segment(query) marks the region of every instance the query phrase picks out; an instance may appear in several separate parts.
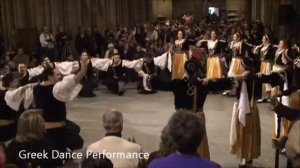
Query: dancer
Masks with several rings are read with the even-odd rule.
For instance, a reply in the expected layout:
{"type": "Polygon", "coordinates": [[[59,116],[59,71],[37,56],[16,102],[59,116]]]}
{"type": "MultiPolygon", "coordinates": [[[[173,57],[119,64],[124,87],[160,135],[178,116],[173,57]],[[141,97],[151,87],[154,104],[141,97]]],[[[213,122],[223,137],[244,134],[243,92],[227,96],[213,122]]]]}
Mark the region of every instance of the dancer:
{"type": "Polygon", "coordinates": [[[2,79],[4,90],[0,90],[0,133],[1,131],[0,137],[0,141],[3,142],[7,141],[15,137],[16,133],[17,120],[19,115],[20,115],[23,110],[28,108],[32,102],[32,91],[30,94],[30,90],[36,85],[34,84],[28,84],[24,86],[20,87],[18,87],[18,79],[16,75],[17,74],[9,73],[2,77],[2,79]]]}
{"type": "MultiPolygon", "coordinates": [[[[241,39],[241,37],[240,33],[235,33],[233,36],[233,42],[231,43],[230,48],[232,56],[230,67],[228,73],[228,77],[230,77],[243,74],[242,73],[240,66],[241,68],[242,59],[247,56],[247,53],[249,56],[249,52],[251,52],[253,46],[252,45],[245,42],[241,39]]],[[[224,97],[225,96],[235,96],[235,89],[233,89],[223,92],[224,97]]]]}
{"type": "MultiPolygon", "coordinates": [[[[259,55],[261,61],[260,72],[262,74],[263,74],[267,75],[271,73],[272,68],[274,60],[275,54],[275,47],[270,43],[270,39],[268,35],[264,35],[262,39],[262,44],[256,47],[255,46],[254,53],[259,55]]],[[[268,84],[263,84],[262,87],[262,98],[256,101],[259,103],[263,103],[270,99],[271,93],[271,86],[268,84]]]]}
{"type": "Polygon", "coordinates": [[[206,77],[209,78],[221,78],[223,75],[224,77],[224,71],[222,68],[221,62],[220,58],[223,57],[223,52],[225,52],[225,47],[226,49],[227,44],[225,41],[219,40],[217,39],[217,35],[216,31],[211,31],[211,39],[209,40],[200,40],[197,44],[197,46],[204,47],[205,47],[206,50],[208,54],[207,63],[207,71],[206,77]]]}
{"type": "Polygon", "coordinates": [[[45,136],[55,144],[59,150],[64,151],[78,149],[82,148],[83,144],[83,139],[79,136],[80,127],[66,118],[67,113],[66,108],[65,102],[73,100],[77,95],[80,91],[81,87],[79,83],[82,79],[87,71],[88,57],[87,53],[83,52],[81,56],[80,64],[81,70],[75,75],[69,75],[62,78],[62,77],[58,70],[51,67],[46,68],[43,72],[42,77],[43,75],[42,83],[36,86],[33,91],[36,107],[43,110],[43,117],[45,120],[46,134],[45,136]]]}

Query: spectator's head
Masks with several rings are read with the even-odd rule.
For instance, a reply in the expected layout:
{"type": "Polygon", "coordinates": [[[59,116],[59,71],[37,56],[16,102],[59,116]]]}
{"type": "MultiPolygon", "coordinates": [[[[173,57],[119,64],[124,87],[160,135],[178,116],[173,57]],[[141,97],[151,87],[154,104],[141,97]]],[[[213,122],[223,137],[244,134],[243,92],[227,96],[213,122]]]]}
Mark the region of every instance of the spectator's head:
{"type": "Polygon", "coordinates": [[[25,111],[21,114],[18,120],[17,132],[16,137],[16,141],[21,142],[29,142],[29,141],[42,139],[44,137],[45,129],[45,122],[42,116],[42,111],[38,109],[33,109],[25,111]]]}
{"type": "Polygon", "coordinates": [[[104,113],[102,120],[103,118],[103,124],[105,129],[107,133],[118,133],[122,132],[123,128],[123,117],[122,113],[114,109],[111,110],[104,113]]]}
{"type": "Polygon", "coordinates": [[[104,156],[106,155],[101,154],[97,159],[93,157],[88,157],[84,160],[83,161],[81,166],[83,167],[81,168],[113,168],[113,163],[106,157],[104,156]]]}
{"type": "Polygon", "coordinates": [[[54,68],[50,67],[47,67],[47,69],[46,67],[41,75],[41,81],[48,81],[54,84],[62,80],[62,76],[58,70],[54,68]]]}
{"type": "Polygon", "coordinates": [[[1,75],[5,75],[9,73],[10,73],[10,66],[7,64],[3,64],[5,65],[1,65],[1,74],[0,72],[1,75]]]}
{"type": "Polygon", "coordinates": [[[108,46],[108,50],[111,52],[115,51],[114,50],[114,44],[113,43],[109,43],[108,46]]]}
{"type": "Polygon", "coordinates": [[[137,44],[136,47],[136,51],[139,52],[140,52],[142,48],[140,44],[137,44]]]}
{"type": "Polygon", "coordinates": [[[19,55],[24,54],[24,52],[23,48],[18,48],[17,54],[21,54],[19,55]]]}
{"type": "Polygon", "coordinates": [[[18,76],[14,73],[11,72],[7,74],[2,77],[2,84],[4,88],[17,88],[19,83],[17,77],[18,76]]]}
{"type": "Polygon", "coordinates": [[[62,25],[58,25],[57,30],[59,32],[64,32],[64,26],[62,25]]]}
{"type": "Polygon", "coordinates": [[[49,33],[49,29],[48,26],[44,26],[43,29],[44,34],[45,33],[49,33]]]}
{"type": "Polygon", "coordinates": [[[186,111],[181,111],[181,110],[174,113],[168,123],[168,133],[170,137],[174,143],[178,151],[183,154],[188,154],[195,155],[197,151],[197,149],[201,142],[205,133],[205,128],[203,122],[198,118],[192,112],[186,111]]]}
{"type": "Polygon", "coordinates": [[[168,132],[168,128],[167,126],[163,128],[161,135],[161,141],[159,147],[159,151],[161,156],[167,156],[172,153],[176,151],[176,147],[170,136],[168,132]]]}
{"type": "Polygon", "coordinates": [[[27,66],[23,63],[19,63],[21,64],[18,64],[18,73],[21,74],[25,74],[27,70],[27,66]]]}

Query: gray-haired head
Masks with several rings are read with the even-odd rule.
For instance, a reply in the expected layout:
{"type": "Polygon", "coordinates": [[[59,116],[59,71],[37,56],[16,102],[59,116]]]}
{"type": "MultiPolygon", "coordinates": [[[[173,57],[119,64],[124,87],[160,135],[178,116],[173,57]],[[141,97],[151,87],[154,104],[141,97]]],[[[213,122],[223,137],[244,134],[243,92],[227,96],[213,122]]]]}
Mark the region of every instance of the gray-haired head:
{"type": "Polygon", "coordinates": [[[114,109],[111,109],[103,114],[103,125],[107,133],[109,133],[122,132],[123,126],[123,117],[122,113],[114,109]]]}

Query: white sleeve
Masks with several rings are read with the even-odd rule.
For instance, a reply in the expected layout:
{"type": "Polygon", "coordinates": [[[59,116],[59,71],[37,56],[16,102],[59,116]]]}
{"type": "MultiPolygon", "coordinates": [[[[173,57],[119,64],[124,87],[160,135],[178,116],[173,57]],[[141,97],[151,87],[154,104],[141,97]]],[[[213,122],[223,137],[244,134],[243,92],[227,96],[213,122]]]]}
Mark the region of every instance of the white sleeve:
{"type": "Polygon", "coordinates": [[[109,67],[112,63],[112,60],[111,60],[107,58],[102,59],[100,58],[91,58],[92,66],[93,67],[98,70],[105,71],[107,71],[109,67]]]}
{"type": "Polygon", "coordinates": [[[44,67],[40,65],[39,66],[32,68],[31,68],[27,70],[29,74],[29,77],[34,77],[39,75],[42,74],[43,70],[44,72],[44,67]]]}
{"type": "Polygon", "coordinates": [[[18,111],[22,101],[24,98],[24,91],[23,87],[19,87],[19,88],[12,91],[7,91],[5,95],[5,100],[8,106],[13,109],[13,110],[18,111]]]}
{"type": "Polygon", "coordinates": [[[27,88],[25,92],[24,99],[24,108],[27,109],[32,105],[34,101],[33,88],[31,87],[29,88],[27,88]]]}
{"type": "Polygon", "coordinates": [[[48,45],[48,42],[47,42],[45,37],[43,33],[41,35],[40,33],[39,39],[42,47],[44,47],[48,45]]]}
{"type": "Polygon", "coordinates": [[[154,58],[154,64],[161,69],[167,68],[166,67],[166,65],[171,72],[171,63],[170,65],[171,61],[170,63],[171,59],[171,53],[167,52],[162,55],[154,58]],[[168,57],[167,56],[169,53],[169,59],[167,60],[168,57]]]}
{"type": "Polygon", "coordinates": [[[74,80],[75,75],[68,75],[63,78],[62,81],[59,82],[54,85],[53,90],[53,94],[56,99],[60,101],[66,102],[71,101],[77,96],[80,91],[82,87],[81,84],[75,82],[75,78],[74,80]]]}
{"type": "Polygon", "coordinates": [[[126,60],[122,60],[122,66],[128,68],[141,69],[141,68],[143,64],[143,59],[140,59],[131,61],[126,60]]]}
{"type": "Polygon", "coordinates": [[[66,61],[64,62],[55,62],[54,65],[55,63],[55,68],[63,75],[70,75],[73,71],[73,62],[66,61]]]}
{"type": "Polygon", "coordinates": [[[78,70],[79,70],[80,66],[80,63],[77,61],[73,61],[72,64],[72,72],[74,72],[78,70]]]}

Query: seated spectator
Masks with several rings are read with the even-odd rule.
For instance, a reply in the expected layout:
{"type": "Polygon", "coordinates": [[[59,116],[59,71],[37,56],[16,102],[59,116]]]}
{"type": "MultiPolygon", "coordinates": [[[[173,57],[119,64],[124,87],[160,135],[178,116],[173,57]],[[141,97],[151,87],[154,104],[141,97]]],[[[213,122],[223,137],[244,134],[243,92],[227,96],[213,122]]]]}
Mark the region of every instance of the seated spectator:
{"type": "Polygon", "coordinates": [[[113,168],[113,163],[108,158],[101,154],[97,159],[94,157],[88,157],[83,161],[81,165],[82,167],[83,168],[113,168]]]}
{"type": "Polygon", "coordinates": [[[190,168],[220,168],[219,165],[211,161],[201,158],[197,153],[198,146],[200,145],[202,139],[205,134],[204,124],[193,113],[186,111],[179,111],[174,113],[168,123],[167,128],[167,133],[170,137],[175,146],[176,151],[166,157],[159,159],[154,160],[150,163],[149,168],[162,168],[166,167],[179,168],[187,167],[190,168]]]}
{"type": "Polygon", "coordinates": [[[122,167],[123,168],[136,168],[139,164],[139,160],[138,158],[134,158],[128,159],[128,156],[126,159],[126,155],[131,154],[132,156],[141,152],[141,146],[137,144],[128,141],[122,138],[121,134],[123,129],[123,117],[121,112],[115,110],[111,110],[103,114],[103,124],[106,132],[105,137],[98,141],[92,144],[87,148],[88,152],[106,153],[110,156],[112,156],[116,153],[124,153],[125,157],[124,158],[118,157],[114,157],[110,158],[114,166],[114,167],[118,168],[122,167]]]}
{"type": "Polygon", "coordinates": [[[10,55],[6,55],[5,54],[3,63],[7,65],[8,65],[10,70],[14,70],[16,67],[15,63],[12,61],[10,55]]]}
{"type": "Polygon", "coordinates": [[[54,37],[47,26],[44,26],[43,28],[43,32],[41,33],[39,37],[39,41],[41,46],[41,50],[42,54],[46,54],[52,57],[51,58],[55,57],[54,56],[54,45],[55,39],[54,37]]]}
{"type": "Polygon", "coordinates": [[[108,49],[105,53],[104,59],[105,58],[111,58],[113,55],[118,54],[118,50],[116,49],[115,48],[113,43],[109,43],[108,45],[108,49]]]}
{"type": "Polygon", "coordinates": [[[159,150],[157,151],[152,152],[149,157],[147,165],[148,163],[148,165],[155,159],[165,157],[172,153],[176,151],[175,145],[170,137],[167,132],[167,127],[164,127],[161,134],[161,141],[159,145],[159,150]]]}
{"type": "Polygon", "coordinates": [[[44,138],[45,130],[45,122],[42,116],[41,117],[42,112],[41,110],[33,109],[34,110],[29,110],[22,113],[18,121],[17,134],[15,138],[9,145],[6,151],[7,163],[14,164],[19,167],[26,167],[31,164],[31,167],[35,167],[40,166],[44,168],[52,168],[58,166],[62,166],[62,160],[53,158],[51,153],[55,148],[53,144],[48,140],[44,138]],[[44,153],[42,152],[48,153],[48,158],[39,159],[31,157],[23,158],[20,153],[23,153],[20,151],[24,151],[23,156],[28,153],[44,153]]]}
{"type": "Polygon", "coordinates": [[[22,63],[23,65],[24,63],[27,67],[29,64],[30,59],[28,55],[24,54],[23,48],[19,48],[17,54],[18,55],[15,55],[13,59],[15,66],[17,66],[22,63]]]}

